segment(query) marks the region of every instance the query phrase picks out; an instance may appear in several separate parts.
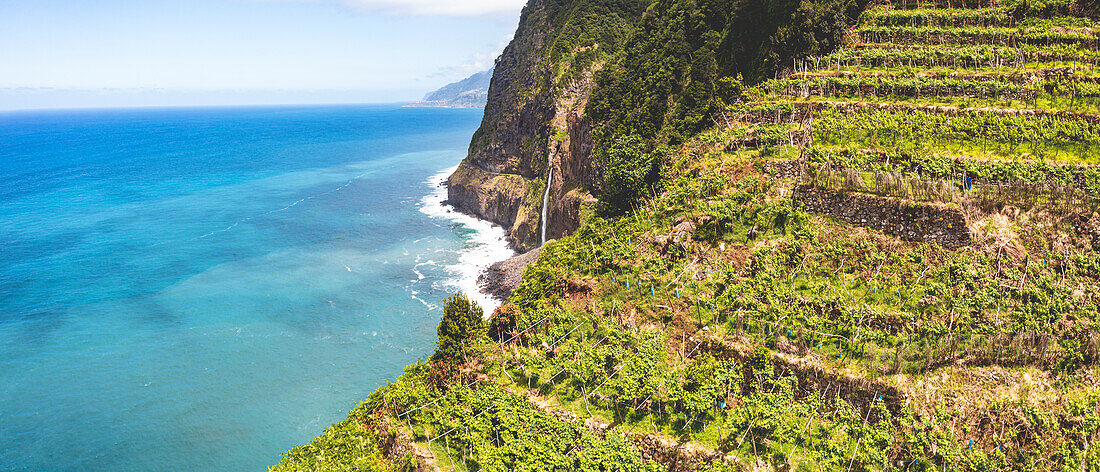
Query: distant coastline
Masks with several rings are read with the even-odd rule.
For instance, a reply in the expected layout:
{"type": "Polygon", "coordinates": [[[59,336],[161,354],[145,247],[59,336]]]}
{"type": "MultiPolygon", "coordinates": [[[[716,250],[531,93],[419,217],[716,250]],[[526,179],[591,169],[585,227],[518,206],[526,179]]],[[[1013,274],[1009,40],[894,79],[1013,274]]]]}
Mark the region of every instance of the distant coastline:
{"type": "Polygon", "coordinates": [[[487,102],[489,88],[494,68],[474,74],[460,81],[449,84],[425,95],[421,101],[408,103],[406,107],[458,108],[483,108],[487,102]]]}
{"type": "Polygon", "coordinates": [[[485,104],[456,104],[444,102],[427,102],[421,101],[419,102],[410,102],[401,106],[405,108],[445,108],[468,109],[482,108],[485,104]]]}

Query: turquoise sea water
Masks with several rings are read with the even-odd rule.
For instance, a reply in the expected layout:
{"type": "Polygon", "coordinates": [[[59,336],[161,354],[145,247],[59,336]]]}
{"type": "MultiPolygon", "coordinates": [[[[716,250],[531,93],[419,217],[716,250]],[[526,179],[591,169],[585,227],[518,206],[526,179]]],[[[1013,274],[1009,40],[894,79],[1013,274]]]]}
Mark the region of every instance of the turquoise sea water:
{"type": "Polygon", "coordinates": [[[481,111],[380,106],[328,106],[23,112],[0,113],[0,470],[170,471],[265,470],[289,447],[309,441],[408,363],[433,351],[439,301],[457,288],[471,288],[478,266],[506,255],[499,231],[445,211],[435,180],[460,161],[481,117],[481,111]]]}

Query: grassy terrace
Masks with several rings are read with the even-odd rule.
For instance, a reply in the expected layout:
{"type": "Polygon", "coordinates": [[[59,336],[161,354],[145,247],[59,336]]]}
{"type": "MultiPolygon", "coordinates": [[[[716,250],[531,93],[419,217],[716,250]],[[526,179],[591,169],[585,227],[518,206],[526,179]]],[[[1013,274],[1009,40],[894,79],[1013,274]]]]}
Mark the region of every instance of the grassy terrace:
{"type": "Polygon", "coordinates": [[[747,142],[742,136],[757,137],[753,144],[799,146],[799,154],[832,155],[834,150],[879,150],[970,158],[1074,164],[1100,164],[1096,149],[1100,141],[1100,85],[1097,80],[1097,25],[1090,19],[1067,16],[1072,4],[1055,2],[1047,5],[939,3],[924,3],[871,6],[849,36],[849,44],[826,56],[803,59],[787,77],[769,80],[748,92],[754,102],[727,110],[738,124],[731,125],[732,142],[747,142]]]}
{"type": "Polygon", "coordinates": [[[1049,46],[1062,45],[1091,48],[1097,44],[1097,37],[1092,30],[1083,30],[1056,31],[1040,28],[980,27],[922,27],[900,26],[863,26],[853,31],[862,41],[871,43],[916,42],[932,44],[964,44],[977,45],[981,44],[1049,46]]]}
{"type": "Polygon", "coordinates": [[[936,8],[894,9],[887,7],[876,7],[865,11],[863,20],[864,24],[872,26],[906,26],[951,27],[976,26],[980,27],[997,26],[1010,26],[1015,23],[1009,10],[1002,8],[976,8],[972,9],[954,8],[934,9],[936,8]]]}
{"type": "Polygon", "coordinates": [[[865,74],[793,77],[771,82],[772,90],[780,91],[785,95],[810,96],[814,95],[829,96],[913,97],[978,98],[1002,99],[1031,102],[1039,98],[1066,97],[1080,100],[1083,106],[1095,105],[1095,98],[1100,97],[1100,84],[1091,81],[1069,80],[1034,81],[1021,75],[932,77],[909,74],[865,74]]]}
{"type": "Polygon", "coordinates": [[[886,43],[862,43],[821,58],[810,58],[816,67],[829,66],[852,67],[865,66],[949,67],[956,70],[979,69],[985,67],[997,68],[1074,67],[1095,67],[1100,61],[1100,54],[1096,50],[1073,47],[1046,47],[1024,46],[1015,47],[962,45],[958,44],[936,45],[925,44],[917,45],[886,43]]]}
{"type": "Polygon", "coordinates": [[[1020,84],[1025,84],[1035,79],[1041,80],[1052,77],[1068,82],[1076,81],[1095,82],[1100,76],[1100,70],[1090,67],[1075,67],[1046,63],[1031,63],[1012,68],[996,67],[980,67],[972,69],[958,69],[950,67],[922,67],[918,69],[910,66],[883,67],[867,66],[847,66],[843,70],[831,69],[820,69],[809,72],[800,73],[791,78],[800,78],[864,76],[888,78],[895,77],[944,78],[956,78],[977,81],[987,81],[996,80],[1020,84]]]}

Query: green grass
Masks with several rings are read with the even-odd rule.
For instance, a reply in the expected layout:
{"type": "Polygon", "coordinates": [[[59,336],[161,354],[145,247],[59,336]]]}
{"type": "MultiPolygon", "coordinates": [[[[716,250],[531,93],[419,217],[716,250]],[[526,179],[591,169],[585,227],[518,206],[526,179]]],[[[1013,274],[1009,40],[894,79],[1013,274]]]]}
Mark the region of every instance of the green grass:
{"type": "Polygon", "coordinates": [[[889,95],[872,96],[866,95],[832,95],[828,96],[814,95],[807,97],[790,97],[785,99],[798,102],[839,102],[860,103],[867,102],[905,105],[938,106],[946,106],[962,108],[985,108],[1005,110],[1037,110],[1066,111],[1076,113],[1100,115],[1100,98],[1091,97],[1085,98],[1078,98],[1042,93],[1030,100],[1023,100],[930,95],[919,96],[921,97],[889,95]]]}

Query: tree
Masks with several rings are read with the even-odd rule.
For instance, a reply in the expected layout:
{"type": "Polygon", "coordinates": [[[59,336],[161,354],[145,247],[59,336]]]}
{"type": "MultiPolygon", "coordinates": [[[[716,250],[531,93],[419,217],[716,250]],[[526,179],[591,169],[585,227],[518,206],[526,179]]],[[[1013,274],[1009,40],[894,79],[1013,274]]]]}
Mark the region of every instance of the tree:
{"type": "Polygon", "coordinates": [[[467,360],[465,347],[473,340],[484,335],[485,331],[484,313],[481,307],[460,292],[446,299],[444,305],[444,314],[437,328],[438,342],[438,347],[434,357],[438,359],[448,358],[457,359],[460,355],[467,360]]]}
{"type": "Polygon", "coordinates": [[[667,150],[662,148],[652,152],[647,152],[647,146],[642,138],[636,135],[630,135],[616,139],[607,152],[605,160],[606,169],[604,177],[604,189],[601,198],[604,213],[614,214],[628,210],[636,203],[648,195],[660,176],[661,163],[667,150]]]}

